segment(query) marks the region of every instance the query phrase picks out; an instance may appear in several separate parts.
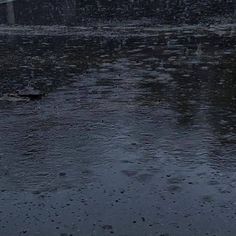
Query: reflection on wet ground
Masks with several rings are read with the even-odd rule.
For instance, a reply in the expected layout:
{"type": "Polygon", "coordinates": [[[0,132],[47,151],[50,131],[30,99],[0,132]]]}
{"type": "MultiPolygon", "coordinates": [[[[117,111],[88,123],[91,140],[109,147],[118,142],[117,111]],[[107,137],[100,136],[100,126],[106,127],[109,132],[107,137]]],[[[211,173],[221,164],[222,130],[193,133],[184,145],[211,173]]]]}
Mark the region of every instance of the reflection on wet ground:
{"type": "Polygon", "coordinates": [[[163,235],[217,235],[222,236],[235,235],[236,229],[235,223],[236,213],[235,201],[236,171],[236,127],[235,34],[233,28],[222,31],[213,32],[207,31],[180,30],[160,32],[155,36],[104,37],[100,36],[89,37],[49,36],[2,36],[0,40],[0,68],[1,72],[0,91],[1,95],[14,92],[29,85],[46,92],[48,95],[37,101],[23,102],[0,101],[0,191],[0,235],[94,235],[163,235]]]}

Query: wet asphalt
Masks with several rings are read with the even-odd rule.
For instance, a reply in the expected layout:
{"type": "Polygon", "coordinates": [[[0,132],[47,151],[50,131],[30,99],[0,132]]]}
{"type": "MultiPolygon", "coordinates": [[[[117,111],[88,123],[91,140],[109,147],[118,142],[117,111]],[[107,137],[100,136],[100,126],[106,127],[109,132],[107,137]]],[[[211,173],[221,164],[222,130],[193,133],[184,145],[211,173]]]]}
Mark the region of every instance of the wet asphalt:
{"type": "Polygon", "coordinates": [[[145,34],[140,35],[134,26],[135,34],[122,34],[116,31],[97,35],[13,35],[9,34],[0,36],[0,96],[11,94],[30,85],[46,94],[41,99],[30,101],[0,100],[0,236],[16,236],[20,235],[39,236],[47,235],[54,236],[103,236],[107,235],[130,236],[201,236],[205,235],[234,236],[236,232],[236,87],[235,27],[229,27],[199,30],[184,28],[159,31],[150,27],[145,29],[145,34]]]}

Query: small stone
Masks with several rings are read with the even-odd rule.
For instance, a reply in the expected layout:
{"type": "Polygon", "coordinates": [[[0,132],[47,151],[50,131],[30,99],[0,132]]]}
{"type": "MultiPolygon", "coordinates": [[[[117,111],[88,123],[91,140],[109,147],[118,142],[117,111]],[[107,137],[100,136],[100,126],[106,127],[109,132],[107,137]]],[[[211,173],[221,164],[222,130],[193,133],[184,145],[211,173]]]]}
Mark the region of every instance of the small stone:
{"type": "Polygon", "coordinates": [[[65,172],[61,172],[60,171],[59,176],[63,177],[61,176],[66,176],[66,173],[65,172]]]}
{"type": "Polygon", "coordinates": [[[23,97],[29,98],[30,100],[34,100],[42,98],[43,94],[44,95],[41,91],[29,86],[28,86],[23,89],[18,91],[17,94],[18,96],[23,97]]]}

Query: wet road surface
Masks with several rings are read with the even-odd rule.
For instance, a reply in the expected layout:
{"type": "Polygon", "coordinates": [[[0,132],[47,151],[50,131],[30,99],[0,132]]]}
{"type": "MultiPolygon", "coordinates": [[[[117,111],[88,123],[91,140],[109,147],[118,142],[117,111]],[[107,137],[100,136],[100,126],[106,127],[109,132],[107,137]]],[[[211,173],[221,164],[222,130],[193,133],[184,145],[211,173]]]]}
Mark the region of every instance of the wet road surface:
{"type": "Polygon", "coordinates": [[[236,232],[236,129],[235,32],[233,27],[223,29],[205,30],[179,29],[161,32],[148,28],[146,35],[115,35],[73,36],[49,35],[31,36],[27,35],[1,36],[0,43],[0,69],[1,73],[0,94],[11,93],[30,85],[46,93],[42,99],[28,102],[0,101],[0,235],[18,235],[103,236],[107,235],[132,236],[165,236],[201,235],[234,236],[236,232]]]}

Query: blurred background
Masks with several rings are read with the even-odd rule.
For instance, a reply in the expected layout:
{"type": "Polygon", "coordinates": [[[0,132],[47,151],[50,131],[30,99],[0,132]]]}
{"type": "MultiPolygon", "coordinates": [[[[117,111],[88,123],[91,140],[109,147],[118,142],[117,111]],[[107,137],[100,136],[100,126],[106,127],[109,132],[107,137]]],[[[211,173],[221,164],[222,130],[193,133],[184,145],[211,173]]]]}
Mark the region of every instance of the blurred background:
{"type": "Polygon", "coordinates": [[[155,18],[159,23],[170,24],[179,24],[183,23],[194,24],[216,21],[228,19],[233,16],[235,16],[235,5],[234,0],[151,0],[71,0],[0,0],[0,24],[14,24],[37,25],[53,25],[57,24],[64,25],[74,25],[85,22],[117,20],[138,19],[145,17],[150,18],[155,18]]]}

